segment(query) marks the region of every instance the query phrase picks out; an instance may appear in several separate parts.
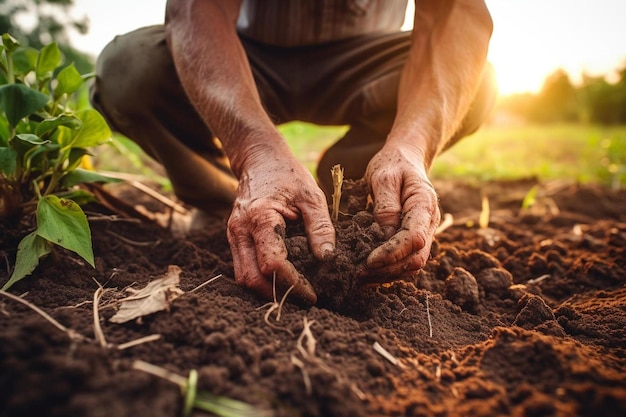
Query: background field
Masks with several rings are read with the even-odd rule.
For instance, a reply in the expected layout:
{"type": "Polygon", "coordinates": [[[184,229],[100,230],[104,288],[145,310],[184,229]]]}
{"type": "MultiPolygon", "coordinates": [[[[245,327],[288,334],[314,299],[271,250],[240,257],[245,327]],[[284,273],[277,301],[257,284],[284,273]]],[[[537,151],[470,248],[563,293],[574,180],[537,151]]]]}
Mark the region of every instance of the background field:
{"type": "MultiPolygon", "coordinates": [[[[592,182],[618,187],[626,183],[626,126],[604,126],[573,123],[569,124],[488,124],[438,157],[431,170],[432,177],[442,179],[464,179],[470,181],[535,177],[541,180],[568,179],[584,183],[592,182]]],[[[280,127],[294,153],[314,172],[319,150],[330,145],[346,131],[347,127],[321,127],[300,123],[290,123],[280,127]]]]}
{"type": "MultiPolygon", "coordinates": [[[[626,186],[626,126],[608,126],[573,123],[561,124],[488,124],[472,135],[464,139],[436,159],[431,170],[432,179],[462,179],[469,182],[489,180],[516,179],[533,177],[543,181],[554,180],[566,180],[583,183],[596,183],[615,188],[626,186]]],[[[346,133],[347,126],[319,126],[298,122],[292,122],[279,127],[294,153],[314,174],[320,152],[346,133]]],[[[159,169],[136,145],[125,138],[117,136],[112,148],[102,148],[97,152],[96,164],[99,169],[134,173],[155,179],[167,188],[168,182],[159,169]]]]}

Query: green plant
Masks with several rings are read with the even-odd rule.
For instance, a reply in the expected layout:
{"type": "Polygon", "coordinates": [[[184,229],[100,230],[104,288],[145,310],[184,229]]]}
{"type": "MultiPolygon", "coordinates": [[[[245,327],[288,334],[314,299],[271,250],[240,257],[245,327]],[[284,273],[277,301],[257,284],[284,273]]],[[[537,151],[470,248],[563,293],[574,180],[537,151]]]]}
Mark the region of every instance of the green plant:
{"type": "Polygon", "coordinates": [[[102,116],[94,109],[74,112],[71,99],[73,95],[90,75],[81,75],[73,65],[62,66],[62,55],[56,43],[52,43],[39,50],[22,46],[8,34],[3,34],[0,49],[0,218],[18,221],[36,220],[36,228],[21,240],[18,246],[15,267],[9,280],[2,289],[6,289],[33,271],[39,263],[39,259],[52,251],[54,244],[76,253],[94,267],[94,262],[89,224],[79,204],[90,200],[91,194],[74,186],[81,183],[107,180],[103,176],[78,168],[90,148],[110,140],[111,132],[102,116]]]}
{"type": "Polygon", "coordinates": [[[272,415],[271,411],[263,408],[259,408],[243,402],[225,397],[212,394],[206,391],[198,390],[198,372],[194,369],[190,370],[189,376],[187,378],[163,368],[137,359],[132,365],[133,369],[141,371],[161,378],[178,385],[184,398],[183,415],[185,417],[191,416],[194,409],[206,411],[221,417],[267,417],[272,415]]]}

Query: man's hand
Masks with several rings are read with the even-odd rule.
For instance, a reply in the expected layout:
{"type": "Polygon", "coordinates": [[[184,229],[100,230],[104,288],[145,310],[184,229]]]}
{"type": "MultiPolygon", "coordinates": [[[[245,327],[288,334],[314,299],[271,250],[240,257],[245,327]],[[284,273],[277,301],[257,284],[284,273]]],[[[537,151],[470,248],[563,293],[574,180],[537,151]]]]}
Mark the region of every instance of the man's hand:
{"type": "Polygon", "coordinates": [[[374,201],[374,219],[381,227],[388,241],[373,251],[367,259],[368,270],[362,282],[388,282],[408,272],[419,270],[424,266],[429,257],[434,234],[440,220],[437,194],[427,176],[423,161],[423,156],[417,148],[411,146],[393,145],[387,144],[369,163],[366,176],[374,201]]]}
{"type": "Polygon", "coordinates": [[[313,254],[319,259],[331,256],[335,246],[335,231],[328,212],[326,199],[309,172],[289,154],[279,157],[274,153],[268,152],[258,156],[255,161],[241,173],[238,194],[228,225],[227,234],[233,257],[233,262],[236,282],[266,298],[272,298],[272,280],[275,273],[277,287],[284,291],[294,285],[293,294],[302,301],[310,305],[315,304],[317,297],[310,283],[295,268],[287,259],[287,249],[285,245],[285,219],[294,220],[301,216],[313,254]]]}

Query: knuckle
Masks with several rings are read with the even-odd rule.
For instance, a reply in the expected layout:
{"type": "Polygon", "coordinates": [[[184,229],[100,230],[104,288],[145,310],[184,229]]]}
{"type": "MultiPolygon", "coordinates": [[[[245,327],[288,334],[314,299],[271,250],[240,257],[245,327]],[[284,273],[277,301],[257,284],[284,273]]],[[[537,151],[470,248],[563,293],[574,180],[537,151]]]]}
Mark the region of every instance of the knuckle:
{"type": "Polygon", "coordinates": [[[320,220],[315,222],[311,225],[310,232],[316,235],[324,235],[322,236],[331,235],[335,235],[335,229],[332,223],[328,221],[324,220],[320,220]]]}
{"type": "Polygon", "coordinates": [[[250,278],[248,273],[244,273],[244,274],[235,277],[235,281],[237,285],[247,288],[249,284],[250,278]]]}

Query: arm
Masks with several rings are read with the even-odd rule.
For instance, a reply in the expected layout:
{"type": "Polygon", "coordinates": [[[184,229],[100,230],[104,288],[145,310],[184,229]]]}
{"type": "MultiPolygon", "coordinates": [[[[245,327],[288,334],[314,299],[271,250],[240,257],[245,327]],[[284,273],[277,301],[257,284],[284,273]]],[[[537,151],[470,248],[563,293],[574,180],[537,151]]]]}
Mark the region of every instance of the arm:
{"type": "Polygon", "coordinates": [[[422,268],[429,257],[431,244],[440,219],[436,193],[428,178],[427,173],[434,158],[458,129],[475,95],[483,70],[492,29],[491,18],[482,0],[416,0],[411,50],[401,78],[398,97],[398,109],[394,124],[383,148],[370,162],[366,174],[375,202],[374,215],[389,240],[370,254],[368,261],[372,276],[397,275],[422,268]]]}
{"type": "Polygon", "coordinates": [[[245,53],[237,35],[235,26],[241,1],[223,0],[168,0],[166,23],[167,41],[181,82],[195,108],[214,134],[219,137],[230,160],[232,169],[239,180],[237,196],[228,226],[228,237],[231,248],[236,281],[268,298],[272,295],[271,279],[275,272],[277,284],[285,289],[293,284],[295,294],[306,302],[315,303],[315,294],[310,285],[287,260],[287,252],[284,241],[285,220],[302,217],[313,253],[320,259],[334,250],[335,234],[328,212],[325,198],[312,176],[294,157],[283,139],[263,109],[245,53]]]}

